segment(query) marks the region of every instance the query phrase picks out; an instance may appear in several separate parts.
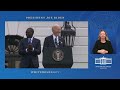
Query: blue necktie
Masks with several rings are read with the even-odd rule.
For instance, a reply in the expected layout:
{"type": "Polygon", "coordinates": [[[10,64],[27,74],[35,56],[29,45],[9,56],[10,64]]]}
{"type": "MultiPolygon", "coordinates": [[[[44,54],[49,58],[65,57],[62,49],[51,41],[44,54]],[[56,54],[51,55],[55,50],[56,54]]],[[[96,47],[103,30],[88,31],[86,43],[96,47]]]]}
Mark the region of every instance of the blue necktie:
{"type": "Polygon", "coordinates": [[[28,38],[28,43],[31,44],[31,38],[28,38]]]}
{"type": "Polygon", "coordinates": [[[55,43],[57,46],[57,38],[55,38],[55,43]]]}
{"type": "Polygon", "coordinates": [[[59,45],[58,41],[57,43],[57,38],[55,38],[55,41],[54,41],[57,48],[59,45]]]}

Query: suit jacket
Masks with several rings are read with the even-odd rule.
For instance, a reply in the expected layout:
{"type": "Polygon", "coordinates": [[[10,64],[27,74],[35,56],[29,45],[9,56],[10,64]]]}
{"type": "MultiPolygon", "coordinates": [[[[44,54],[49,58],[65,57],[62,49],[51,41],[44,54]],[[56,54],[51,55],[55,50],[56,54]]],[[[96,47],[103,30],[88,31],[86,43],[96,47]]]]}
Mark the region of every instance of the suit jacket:
{"type": "MultiPolygon", "coordinates": [[[[43,50],[44,52],[44,48],[47,47],[55,47],[55,44],[53,39],[53,35],[49,35],[51,36],[46,37],[44,41],[43,50]]],[[[61,37],[59,35],[59,46],[57,47],[65,47],[65,40],[61,37]]]]}
{"type": "Polygon", "coordinates": [[[35,38],[33,38],[32,45],[34,47],[34,51],[30,52],[26,52],[26,49],[28,45],[28,39],[27,38],[23,38],[25,39],[21,40],[19,47],[19,54],[22,55],[22,58],[20,66],[23,68],[25,68],[29,67],[30,64],[34,65],[33,66],[33,68],[38,68],[39,67],[38,56],[41,52],[41,45],[40,40],[39,40],[35,38]]]}

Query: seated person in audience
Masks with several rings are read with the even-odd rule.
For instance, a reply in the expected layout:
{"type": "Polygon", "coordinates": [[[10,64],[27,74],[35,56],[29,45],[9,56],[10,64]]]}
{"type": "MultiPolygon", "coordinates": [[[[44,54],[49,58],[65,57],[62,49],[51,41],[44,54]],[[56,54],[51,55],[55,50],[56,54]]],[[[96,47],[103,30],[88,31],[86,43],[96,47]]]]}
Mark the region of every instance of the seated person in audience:
{"type": "Polygon", "coordinates": [[[113,52],[113,48],[109,39],[108,38],[107,33],[103,30],[101,30],[99,34],[98,39],[96,42],[92,51],[94,54],[112,54],[113,52]]]}

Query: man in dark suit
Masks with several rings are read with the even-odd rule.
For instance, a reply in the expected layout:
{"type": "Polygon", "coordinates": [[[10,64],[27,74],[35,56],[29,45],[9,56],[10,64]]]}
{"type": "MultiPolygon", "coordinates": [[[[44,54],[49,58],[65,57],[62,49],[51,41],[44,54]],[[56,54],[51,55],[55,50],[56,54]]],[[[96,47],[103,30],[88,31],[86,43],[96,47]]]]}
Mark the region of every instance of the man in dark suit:
{"type": "Polygon", "coordinates": [[[54,47],[58,48],[61,47],[65,47],[65,40],[60,36],[59,36],[61,32],[61,27],[60,26],[56,24],[56,25],[53,26],[52,29],[53,34],[45,38],[43,48],[43,52],[44,50],[44,48],[47,47],[54,47]]]}
{"type": "Polygon", "coordinates": [[[66,60],[64,60],[60,62],[59,62],[52,60],[51,56],[50,58],[48,54],[52,55],[50,54],[52,53],[51,50],[53,50],[55,48],[61,48],[65,47],[65,41],[60,35],[61,31],[61,27],[60,26],[56,24],[56,25],[53,26],[52,29],[53,34],[45,38],[43,48],[43,59],[42,63],[45,69],[46,68],[63,68],[67,67],[66,62],[66,60]],[[46,55],[46,52],[50,52],[48,53],[46,55]]]}
{"type": "Polygon", "coordinates": [[[27,38],[25,38],[22,40],[21,41],[19,47],[19,54],[22,55],[22,58],[20,66],[22,68],[38,68],[39,66],[38,56],[41,52],[41,45],[40,40],[37,39],[33,37],[34,31],[32,28],[28,28],[26,31],[26,34],[27,38]]]}

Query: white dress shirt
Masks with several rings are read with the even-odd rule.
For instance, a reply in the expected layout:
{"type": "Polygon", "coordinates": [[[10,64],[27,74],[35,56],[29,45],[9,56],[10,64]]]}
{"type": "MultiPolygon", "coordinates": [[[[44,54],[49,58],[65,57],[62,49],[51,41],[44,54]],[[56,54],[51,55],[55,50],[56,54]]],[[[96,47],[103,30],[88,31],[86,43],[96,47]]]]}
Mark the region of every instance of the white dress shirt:
{"type": "Polygon", "coordinates": [[[57,43],[59,46],[59,36],[55,36],[53,33],[53,40],[55,44],[55,39],[57,39],[57,43]]]}
{"type": "MultiPolygon", "coordinates": [[[[30,38],[31,40],[31,44],[33,40],[33,38],[34,37],[30,38]]],[[[29,39],[29,38],[28,37],[28,39],[29,39]]]]}
{"type": "MultiPolygon", "coordinates": [[[[31,45],[33,41],[33,36],[31,39],[31,45]]],[[[34,46],[32,50],[33,52],[34,50],[34,46]]],[[[27,49],[26,47],[26,52],[28,52],[27,49]]]]}

